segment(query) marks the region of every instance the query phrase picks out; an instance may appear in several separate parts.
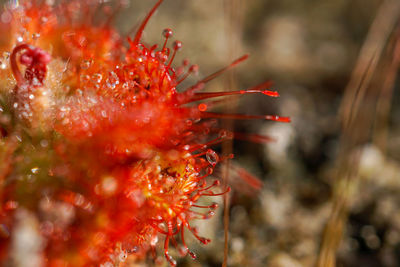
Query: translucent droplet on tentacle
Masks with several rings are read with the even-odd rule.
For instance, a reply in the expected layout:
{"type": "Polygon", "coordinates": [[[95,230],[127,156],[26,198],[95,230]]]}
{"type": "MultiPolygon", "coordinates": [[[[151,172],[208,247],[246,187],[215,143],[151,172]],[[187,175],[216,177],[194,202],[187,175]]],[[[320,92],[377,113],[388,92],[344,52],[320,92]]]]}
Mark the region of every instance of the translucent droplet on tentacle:
{"type": "Polygon", "coordinates": [[[10,56],[10,52],[3,52],[3,58],[6,60],[8,60],[10,56]]]}
{"type": "Polygon", "coordinates": [[[232,132],[226,130],[223,130],[219,131],[219,136],[220,138],[225,140],[229,140],[233,139],[234,135],[232,132]]]}
{"type": "Polygon", "coordinates": [[[178,50],[182,48],[182,42],[180,41],[175,41],[173,44],[173,46],[174,50],[178,50]]]}
{"type": "Polygon", "coordinates": [[[209,163],[213,166],[214,166],[218,163],[219,159],[218,154],[214,151],[210,149],[208,150],[207,150],[206,154],[206,158],[209,163]]]}
{"type": "Polygon", "coordinates": [[[166,255],[166,258],[168,262],[169,262],[171,266],[176,266],[177,264],[176,260],[174,260],[172,256],[168,255],[166,255]]]}
{"type": "Polygon", "coordinates": [[[37,174],[38,173],[40,169],[37,167],[35,167],[31,169],[31,171],[33,174],[37,174]]]}
{"type": "Polygon", "coordinates": [[[92,77],[91,81],[94,83],[100,83],[102,80],[102,75],[100,73],[96,73],[92,75],[92,77]]]}
{"type": "Polygon", "coordinates": [[[194,73],[197,74],[199,70],[199,66],[197,64],[193,64],[195,65],[190,66],[189,71],[190,73],[194,73]]]}
{"type": "Polygon", "coordinates": [[[40,34],[39,33],[35,33],[33,34],[32,35],[32,40],[38,40],[40,38],[40,34]]]}
{"type": "Polygon", "coordinates": [[[121,262],[124,262],[126,260],[127,256],[128,256],[126,251],[122,250],[119,254],[118,257],[121,262]]]}
{"type": "Polygon", "coordinates": [[[90,76],[88,75],[80,75],[80,81],[83,83],[88,82],[90,80],[90,76]]]}
{"type": "Polygon", "coordinates": [[[85,70],[89,69],[91,65],[91,61],[89,60],[83,60],[80,65],[81,69],[85,70]]]}
{"type": "Polygon", "coordinates": [[[169,38],[172,37],[173,33],[173,31],[171,29],[167,28],[165,29],[164,29],[162,34],[165,38],[169,38]]]}

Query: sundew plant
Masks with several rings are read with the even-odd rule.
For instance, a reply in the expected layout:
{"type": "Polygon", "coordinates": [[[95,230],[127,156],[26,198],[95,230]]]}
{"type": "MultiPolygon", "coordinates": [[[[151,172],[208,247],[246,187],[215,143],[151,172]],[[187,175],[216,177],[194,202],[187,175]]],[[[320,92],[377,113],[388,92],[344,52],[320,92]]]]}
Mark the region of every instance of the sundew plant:
{"type": "MultiPolygon", "coordinates": [[[[197,257],[186,244],[185,237],[190,232],[202,245],[212,242],[196,230],[191,221],[209,219],[217,208],[217,203],[198,204],[203,196],[219,197],[231,190],[220,186],[219,180],[209,180],[217,165],[233,157],[215,152],[215,146],[238,135],[218,125],[219,119],[261,119],[289,123],[289,118],[272,115],[246,115],[214,112],[213,108],[222,101],[214,98],[255,93],[277,98],[278,92],[268,90],[269,82],[239,91],[202,91],[208,82],[246,59],[247,55],[240,57],[229,65],[205,77],[198,78],[198,82],[185,88],[180,85],[190,75],[196,75],[199,67],[185,61],[180,65],[173,60],[182,46],[181,41],[173,40],[173,30],[160,28],[163,40],[160,44],[148,45],[142,37],[146,25],[163,1],[157,0],[134,34],[123,36],[111,25],[115,14],[125,3],[117,2],[114,10],[103,1],[96,0],[80,1],[17,1],[3,6],[0,28],[0,50],[2,56],[0,67],[0,262],[8,266],[113,266],[132,256],[137,261],[163,253],[167,262],[174,267],[177,261],[170,255],[171,246],[182,256],[197,257]],[[105,19],[99,22],[98,13],[105,19]]],[[[267,141],[267,136],[247,135],[248,139],[257,142],[267,141]]]]}

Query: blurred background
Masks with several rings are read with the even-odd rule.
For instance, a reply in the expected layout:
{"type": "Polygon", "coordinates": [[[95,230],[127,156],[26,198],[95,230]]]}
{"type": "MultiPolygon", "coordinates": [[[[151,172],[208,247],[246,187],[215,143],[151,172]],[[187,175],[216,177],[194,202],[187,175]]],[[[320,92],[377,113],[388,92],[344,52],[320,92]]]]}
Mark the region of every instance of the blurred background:
{"type": "MultiPolygon", "coordinates": [[[[161,31],[167,27],[173,29],[175,38],[183,42],[183,47],[176,62],[186,58],[200,66],[199,77],[193,77],[188,84],[228,64],[234,59],[246,53],[251,57],[232,71],[209,83],[207,87],[210,91],[244,89],[268,80],[274,81],[273,90],[280,92],[281,98],[270,98],[266,96],[245,95],[227,105],[242,114],[277,114],[291,117],[291,124],[250,120],[233,122],[233,131],[272,136],[276,141],[264,144],[240,141],[233,141],[234,158],[232,164],[243,167],[264,182],[262,188],[255,191],[231,170],[230,183],[234,189],[230,195],[229,266],[265,266],[278,267],[327,266],[400,266],[400,181],[399,94],[395,84],[398,65],[398,32],[399,4],[395,1],[366,0],[166,0],[146,28],[144,40],[150,44],[163,42],[161,31]]],[[[192,241],[191,247],[199,255],[199,260],[181,259],[180,266],[221,266],[224,245],[223,216],[221,212],[205,225],[200,221],[200,232],[214,240],[210,245],[203,247],[192,241]]],[[[123,32],[128,32],[139,23],[154,1],[134,1],[118,15],[118,24],[123,32]]]]}

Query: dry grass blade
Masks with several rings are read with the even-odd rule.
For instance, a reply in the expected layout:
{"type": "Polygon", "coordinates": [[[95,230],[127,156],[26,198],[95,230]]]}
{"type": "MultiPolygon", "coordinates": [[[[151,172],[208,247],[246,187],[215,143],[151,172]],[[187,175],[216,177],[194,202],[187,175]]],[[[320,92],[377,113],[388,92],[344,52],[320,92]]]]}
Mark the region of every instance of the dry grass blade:
{"type": "Polygon", "coordinates": [[[376,107],[377,112],[374,124],[374,136],[373,136],[375,145],[385,154],[387,148],[388,120],[391,106],[391,102],[395,80],[396,80],[397,72],[400,66],[400,28],[398,28],[393,38],[394,46],[388,54],[388,62],[385,71],[386,75],[382,83],[382,88],[378,99],[377,108],[376,107]]]}
{"type": "Polygon", "coordinates": [[[343,125],[345,129],[357,115],[357,111],[359,110],[360,100],[362,100],[365,93],[365,89],[370,82],[370,80],[377,66],[378,61],[388,38],[393,29],[396,22],[397,22],[400,2],[396,0],[386,0],[379,9],[375,19],[372,24],[357,61],[350,80],[345,90],[345,94],[340,108],[340,112],[343,125]]]}
{"type": "Polygon", "coordinates": [[[331,215],[327,224],[323,238],[317,263],[318,267],[332,267],[336,265],[336,252],[340,244],[344,227],[347,220],[348,210],[353,198],[357,191],[358,185],[358,167],[360,155],[359,146],[364,142],[369,139],[368,133],[372,127],[375,110],[370,107],[376,104],[366,101],[372,81],[382,54],[388,39],[394,28],[399,18],[400,12],[400,2],[396,0],[386,0],[379,9],[361,51],[357,62],[347,87],[342,101],[341,108],[342,135],[340,141],[340,148],[337,160],[337,171],[335,185],[333,195],[333,205],[331,215]]]}

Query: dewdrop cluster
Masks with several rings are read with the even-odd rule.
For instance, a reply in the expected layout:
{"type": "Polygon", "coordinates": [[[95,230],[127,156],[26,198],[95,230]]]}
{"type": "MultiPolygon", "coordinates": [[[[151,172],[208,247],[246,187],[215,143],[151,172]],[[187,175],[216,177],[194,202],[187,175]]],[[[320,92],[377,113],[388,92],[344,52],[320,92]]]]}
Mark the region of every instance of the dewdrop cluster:
{"type": "MultiPolygon", "coordinates": [[[[266,90],[269,82],[245,90],[230,92],[201,92],[206,83],[247,58],[243,56],[224,68],[200,80],[189,88],[180,88],[180,84],[190,75],[197,73],[198,67],[185,61],[176,68],[174,59],[183,44],[177,40],[172,43],[173,31],[166,28],[162,33],[164,39],[163,44],[150,46],[142,42],[142,34],[148,21],[163,1],[158,0],[145,18],[134,36],[122,37],[111,24],[115,13],[101,1],[22,1],[4,7],[2,15],[0,49],[3,54],[0,65],[0,156],[2,160],[0,168],[0,262],[18,262],[14,252],[18,249],[18,233],[22,228],[21,218],[28,215],[34,222],[40,243],[35,250],[38,264],[45,266],[113,266],[131,256],[138,260],[149,254],[155,256],[159,242],[163,242],[163,252],[170,265],[175,266],[176,262],[170,254],[170,244],[174,246],[181,256],[197,257],[185,243],[185,231],[189,232],[204,245],[212,241],[201,236],[191,224],[192,220],[210,218],[217,207],[216,203],[198,205],[198,200],[204,196],[219,196],[228,192],[230,188],[220,188],[218,181],[210,182],[208,178],[218,163],[234,156],[217,154],[212,148],[226,139],[235,138],[235,134],[219,128],[216,119],[263,119],[288,122],[288,118],[268,115],[255,116],[212,113],[213,101],[208,101],[216,97],[256,93],[277,97],[277,92],[266,90]],[[107,15],[107,19],[98,24],[97,14],[107,15]]],[[[250,134],[247,139],[261,142],[268,138],[250,134]]],[[[123,1],[116,3],[116,10],[123,6],[123,1]]]]}

